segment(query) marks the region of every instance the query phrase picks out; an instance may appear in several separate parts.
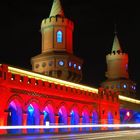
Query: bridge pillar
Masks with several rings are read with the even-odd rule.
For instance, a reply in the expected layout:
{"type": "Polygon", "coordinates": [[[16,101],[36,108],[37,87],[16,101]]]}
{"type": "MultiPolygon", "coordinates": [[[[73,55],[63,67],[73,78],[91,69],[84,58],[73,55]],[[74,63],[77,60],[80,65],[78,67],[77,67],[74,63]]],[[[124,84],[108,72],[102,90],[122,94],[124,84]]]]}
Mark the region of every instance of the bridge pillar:
{"type": "MultiPolygon", "coordinates": [[[[114,119],[114,124],[120,124],[120,120],[118,119],[114,119]]],[[[119,129],[119,127],[114,127],[116,128],[112,128],[115,130],[119,129]]]]}
{"type": "MultiPolygon", "coordinates": [[[[71,116],[68,116],[68,125],[71,125],[71,116]]],[[[71,132],[71,128],[68,128],[68,132],[71,132]]]]}
{"type": "MultiPolygon", "coordinates": [[[[22,120],[22,125],[25,126],[27,125],[27,113],[23,113],[22,115],[23,121],[22,120]]],[[[27,134],[27,129],[22,129],[22,133],[25,134],[27,134]]]]}
{"type": "MultiPolygon", "coordinates": [[[[92,117],[90,117],[90,119],[88,120],[90,120],[89,124],[92,124],[92,117]]],[[[90,127],[90,132],[92,132],[92,127],[90,127]]]]}
{"type": "MultiPolygon", "coordinates": [[[[80,125],[82,125],[82,119],[83,119],[81,115],[80,117],[80,125]]],[[[80,127],[79,130],[82,131],[82,127],[80,127]]]]}
{"type": "MultiPolygon", "coordinates": [[[[40,116],[40,125],[44,125],[44,115],[42,113],[40,116]]],[[[44,133],[44,129],[42,127],[40,130],[40,133],[44,133]]]]}
{"type": "MultiPolygon", "coordinates": [[[[0,126],[7,126],[7,122],[8,112],[2,112],[4,113],[0,114],[0,126]]],[[[7,130],[3,129],[4,130],[0,130],[0,134],[7,134],[7,130]]]]}
{"type": "MultiPolygon", "coordinates": [[[[57,114],[55,117],[55,124],[58,125],[59,116],[57,114]]],[[[59,131],[59,129],[57,128],[55,128],[55,132],[58,133],[59,131]]]]}
{"type": "MultiPolygon", "coordinates": [[[[108,124],[107,119],[101,119],[101,124],[107,124],[107,122],[108,124]]],[[[101,130],[107,130],[107,127],[101,127],[101,130]]]]}

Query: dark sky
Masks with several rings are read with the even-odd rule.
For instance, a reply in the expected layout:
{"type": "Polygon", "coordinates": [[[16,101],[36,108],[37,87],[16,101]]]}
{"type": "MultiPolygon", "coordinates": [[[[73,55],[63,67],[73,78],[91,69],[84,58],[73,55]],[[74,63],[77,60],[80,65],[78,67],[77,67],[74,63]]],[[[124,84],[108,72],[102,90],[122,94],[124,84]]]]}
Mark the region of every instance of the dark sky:
{"type": "MultiPolygon", "coordinates": [[[[118,25],[117,26],[118,37],[120,41],[123,51],[129,54],[129,66],[130,78],[137,83],[138,91],[140,88],[140,61],[139,57],[140,39],[140,9],[137,4],[133,2],[129,3],[116,1],[112,2],[104,2],[97,0],[61,0],[64,10],[66,16],[74,22],[75,28],[73,37],[74,41],[74,54],[84,59],[83,72],[83,79],[82,83],[86,84],[91,86],[98,87],[101,81],[105,80],[106,63],[105,58],[107,54],[111,51],[114,35],[114,24],[118,25]]],[[[30,58],[40,53],[41,51],[41,40],[40,25],[43,18],[47,18],[49,15],[53,0],[40,0],[36,1],[24,0],[19,0],[17,1],[5,2],[1,2],[0,7],[0,32],[1,36],[0,41],[0,62],[5,63],[27,69],[31,69],[30,58]]]]}

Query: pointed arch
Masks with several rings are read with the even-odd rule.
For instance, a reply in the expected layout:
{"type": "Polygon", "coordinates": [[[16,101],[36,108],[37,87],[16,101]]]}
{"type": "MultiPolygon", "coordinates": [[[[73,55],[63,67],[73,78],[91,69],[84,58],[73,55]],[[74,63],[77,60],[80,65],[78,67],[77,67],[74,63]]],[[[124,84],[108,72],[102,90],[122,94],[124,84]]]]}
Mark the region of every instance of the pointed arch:
{"type": "Polygon", "coordinates": [[[62,43],[63,41],[63,32],[60,30],[58,30],[56,34],[57,43],[62,43]]]}
{"type": "MultiPolygon", "coordinates": [[[[74,104],[71,109],[70,112],[70,124],[72,125],[76,125],[80,123],[79,111],[77,105],[78,104],[74,104]]],[[[71,128],[71,131],[77,131],[80,129],[76,128],[71,128]]]]}
{"type": "MultiPolygon", "coordinates": [[[[88,108],[89,107],[85,106],[82,111],[82,124],[88,124],[90,121],[89,113],[88,108]]],[[[89,131],[89,128],[82,128],[83,131],[89,131]]]]}
{"type": "MultiPolygon", "coordinates": [[[[66,104],[65,103],[61,103],[61,104],[58,109],[58,121],[59,125],[64,125],[68,124],[68,112],[66,106],[66,104]]],[[[61,132],[65,132],[68,130],[65,128],[63,128],[58,130],[61,132]]]]}
{"type": "MultiPolygon", "coordinates": [[[[7,122],[8,127],[10,125],[11,126],[22,125],[22,107],[20,103],[17,98],[12,98],[12,100],[10,100],[7,111],[8,111],[7,122]]],[[[21,133],[21,130],[17,129],[10,129],[12,130],[8,130],[7,129],[8,133],[13,134],[21,133]]]]}
{"type": "MultiPolygon", "coordinates": [[[[40,123],[40,113],[39,104],[38,106],[37,102],[34,102],[37,100],[32,100],[34,99],[30,100],[30,102],[28,102],[27,109],[27,125],[39,125],[40,123]]],[[[28,133],[40,132],[39,131],[39,129],[28,129],[28,133]]]]}

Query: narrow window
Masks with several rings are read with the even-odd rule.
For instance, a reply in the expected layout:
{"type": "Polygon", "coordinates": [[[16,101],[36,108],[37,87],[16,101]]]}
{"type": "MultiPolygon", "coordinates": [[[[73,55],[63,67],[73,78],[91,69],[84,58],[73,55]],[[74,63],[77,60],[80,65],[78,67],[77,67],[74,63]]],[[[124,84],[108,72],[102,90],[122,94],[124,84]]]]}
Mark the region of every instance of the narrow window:
{"type": "Polygon", "coordinates": [[[57,33],[57,41],[58,43],[62,43],[62,31],[59,30],[57,33]]]}

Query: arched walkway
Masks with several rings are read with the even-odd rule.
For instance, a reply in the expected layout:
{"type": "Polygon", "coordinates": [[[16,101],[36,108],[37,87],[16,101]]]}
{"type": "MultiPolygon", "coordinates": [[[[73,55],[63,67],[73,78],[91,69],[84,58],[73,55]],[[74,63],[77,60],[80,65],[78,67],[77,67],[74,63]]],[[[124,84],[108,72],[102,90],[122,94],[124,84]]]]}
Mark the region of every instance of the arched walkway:
{"type": "Polygon", "coordinates": [[[120,120],[122,124],[126,124],[132,121],[131,118],[132,120],[132,113],[133,115],[132,111],[125,109],[120,109],[120,120]]]}
{"type": "MultiPolygon", "coordinates": [[[[61,106],[58,112],[58,117],[59,115],[58,120],[59,125],[66,125],[67,123],[67,112],[65,106],[61,106]]],[[[62,128],[58,130],[61,132],[64,132],[68,130],[64,128],[62,128]]]]}
{"type": "MultiPolygon", "coordinates": [[[[73,108],[75,109],[72,109],[70,113],[71,120],[70,124],[71,122],[71,125],[78,125],[79,123],[79,115],[77,109],[73,108]]],[[[78,131],[80,129],[76,128],[71,128],[71,131],[78,131]]]]}
{"type": "Polygon", "coordinates": [[[133,114],[133,123],[140,123],[140,112],[134,111],[133,114]]]}
{"type": "MultiPolygon", "coordinates": [[[[40,121],[40,114],[38,106],[34,101],[32,104],[31,102],[28,106],[27,111],[27,125],[39,125],[40,121]]],[[[39,129],[28,129],[28,133],[40,132],[39,131],[39,129]]]]}
{"type": "MultiPolygon", "coordinates": [[[[113,122],[113,116],[111,112],[108,112],[107,121],[108,119],[108,124],[113,124],[114,120],[113,122]]],[[[113,130],[113,128],[112,127],[108,127],[108,130],[113,130]]]]}
{"type": "MultiPolygon", "coordinates": [[[[50,126],[52,124],[50,123],[55,123],[54,118],[54,112],[53,108],[50,104],[46,106],[43,112],[44,114],[44,124],[45,126],[46,122],[49,122],[50,126]]],[[[44,129],[45,132],[52,132],[55,130],[51,129],[44,129]]]]}
{"type": "MultiPolygon", "coordinates": [[[[87,110],[83,110],[82,115],[82,124],[84,124],[84,125],[89,123],[90,122],[89,118],[89,114],[87,110]]],[[[89,131],[89,128],[82,128],[83,131],[89,131]]]]}
{"type": "MultiPolygon", "coordinates": [[[[98,115],[96,111],[94,111],[92,115],[92,124],[98,124],[99,119],[98,121],[98,115]]],[[[92,130],[95,130],[93,131],[98,130],[100,129],[97,127],[93,127],[92,130]]]]}
{"type": "MultiPolygon", "coordinates": [[[[8,109],[8,110],[7,125],[10,126],[22,125],[22,109],[20,103],[16,100],[14,100],[10,102],[8,109]]],[[[8,133],[14,134],[21,133],[21,130],[17,129],[12,129],[10,130],[9,128],[8,133]]]]}

